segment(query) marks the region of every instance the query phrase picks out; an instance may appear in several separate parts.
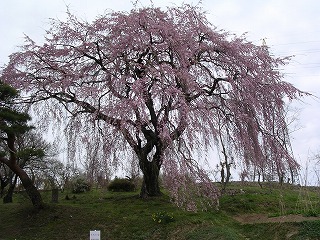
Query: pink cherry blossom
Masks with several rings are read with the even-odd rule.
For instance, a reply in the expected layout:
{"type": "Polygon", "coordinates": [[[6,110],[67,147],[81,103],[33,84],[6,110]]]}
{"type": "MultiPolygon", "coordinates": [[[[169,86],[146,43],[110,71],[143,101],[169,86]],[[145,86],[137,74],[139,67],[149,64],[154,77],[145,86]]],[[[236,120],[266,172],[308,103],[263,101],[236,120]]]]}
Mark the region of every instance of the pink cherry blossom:
{"type": "Polygon", "coordinates": [[[222,30],[217,29],[209,23],[202,9],[188,5],[179,7],[134,9],[130,12],[114,12],[98,17],[91,23],[81,20],[69,12],[67,21],[52,20],[44,45],[38,45],[28,37],[21,51],[11,54],[9,63],[2,69],[1,80],[25,92],[29,99],[47,121],[53,117],[67,121],[66,129],[69,146],[70,158],[82,151],[93,154],[99,152],[103,159],[115,165],[120,161],[126,161],[134,155],[144,176],[144,180],[141,192],[142,197],[160,195],[158,180],[160,169],[163,173],[165,184],[172,194],[172,200],[178,205],[193,211],[198,207],[193,200],[194,195],[199,195],[208,203],[217,205],[219,193],[206,172],[197,161],[195,157],[211,148],[220,147],[219,136],[227,141],[229,152],[241,162],[249,166],[253,165],[261,169],[273,166],[279,171],[289,168],[297,168],[298,164],[287,147],[289,140],[286,132],[287,126],[285,116],[285,99],[292,100],[307,94],[282,80],[281,66],[287,63],[290,58],[277,58],[271,55],[266,46],[257,46],[246,40],[245,36],[233,36],[222,30]]]}

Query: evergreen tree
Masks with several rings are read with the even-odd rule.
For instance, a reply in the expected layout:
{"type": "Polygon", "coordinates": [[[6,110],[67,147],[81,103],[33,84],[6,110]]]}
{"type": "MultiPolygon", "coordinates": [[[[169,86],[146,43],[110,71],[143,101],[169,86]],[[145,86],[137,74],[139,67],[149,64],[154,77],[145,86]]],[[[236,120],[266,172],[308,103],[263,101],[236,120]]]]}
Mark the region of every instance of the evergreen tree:
{"type": "MultiPolygon", "coordinates": [[[[0,161],[9,167],[21,180],[22,184],[31,200],[33,205],[38,209],[43,208],[43,202],[40,194],[30,178],[27,174],[19,165],[18,157],[18,153],[16,147],[16,142],[17,136],[24,134],[31,130],[33,127],[27,124],[30,119],[31,119],[29,115],[18,110],[17,109],[14,104],[14,99],[18,96],[18,92],[10,86],[1,82],[0,83],[0,141],[5,144],[0,154],[0,161]]],[[[4,202],[12,202],[12,196],[8,195],[4,198],[4,202]]],[[[27,151],[31,154],[34,154],[34,152],[27,151]]]]}

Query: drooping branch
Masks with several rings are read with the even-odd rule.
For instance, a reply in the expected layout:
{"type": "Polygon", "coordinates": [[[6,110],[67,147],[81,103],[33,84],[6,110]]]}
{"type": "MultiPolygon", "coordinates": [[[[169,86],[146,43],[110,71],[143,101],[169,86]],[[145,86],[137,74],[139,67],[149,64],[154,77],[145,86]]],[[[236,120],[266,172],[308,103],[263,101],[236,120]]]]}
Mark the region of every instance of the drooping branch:
{"type": "MultiPolygon", "coordinates": [[[[128,130],[122,127],[122,120],[117,118],[111,117],[105,114],[104,114],[98,109],[93,106],[87,102],[79,100],[73,95],[68,94],[63,92],[59,93],[51,94],[51,98],[53,98],[63,103],[65,102],[69,103],[73,103],[80,107],[81,107],[80,113],[90,114],[94,114],[96,119],[98,120],[102,120],[109,125],[116,128],[117,129],[121,132],[132,148],[136,149],[137,148],[137,144],[134,139],[131,135],[128,130]]],[[[134,126],[136,126],[134,122],[130,120],[125,121],[130,124],[134,126]]]]}
{"type": "MultiPolygon", "coordinates": [[[[111,156],[111,152],[129,151],[136,154],[145,175],[150,170],[154,176],[145,176],[152,184],[145,183],[145,192],[159,193],[159,189],[156,185],[160,168],[164,164],[168,174],[181,174],[184,168],[193,168],[183,161],[193,158],[177,151],[178,141],[185,141],[184,151],[191,153],[217,147],[219,136],[221,141],[228,135],[228,150],[246,165],[264,167],[275,164],[282,168],[295,160],[284,146],[288,140],[286,135],[282,136],[283,127],[286,123],[283,118],[284,98],[293,100],[307,94],[283,81],[279,70],[286,62],[288,58],[275,58],[262,46],[257,46],[246,40],[244,36],[234,37],[225,32],[216,30],[208,21],[200,8],[184,5],[180,7],[169,8],[165,11],[159,8],[145,8],[133,10],[129,13],[117,12],[100,17],[91,23],[81,21],[69,13],[67,22],[54,21],[45,44],[37,46],[32,40],[19,52],[12,55],[9,64],[3,69],[1,79],[18,87],[35,103],[42,100],[56,99],[72,117],[70,126],[72,150],[76,151],[76,144],[74,136],[85,139],[87,148],[95,149],[98,140],[110,145],[103,150],[111,156]],[[90,134],[95,126],[99,127],[98,136],[90,134]],[[89,121],[81,118],[83,116],[89,117],[89,121]]],[[[60,116],[60,104],[48,106],[43,112],[49,115],[60,116]]],[[[191,173],[197,173],[208,180],[200,169],[192,169],[191,173]]],[[[179,176],[180,181],[194,178],[179,176]]]]}

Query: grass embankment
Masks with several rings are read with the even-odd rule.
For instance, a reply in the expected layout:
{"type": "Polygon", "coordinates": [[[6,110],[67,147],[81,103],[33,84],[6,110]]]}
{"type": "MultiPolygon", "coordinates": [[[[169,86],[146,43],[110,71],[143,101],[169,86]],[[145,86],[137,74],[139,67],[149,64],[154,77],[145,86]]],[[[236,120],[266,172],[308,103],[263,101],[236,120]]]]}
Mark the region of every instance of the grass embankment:
{"type": "MultiPolygon", "coordinates": [[[[269,219],[290,214],[300,214],[307,217],[316,216],[320,213],[319,192],[318,188],[280,187],[278,185],[266,186],[261,190],[256,184],[245,185],[233,184],[220,201],[220,207],[218,211],[213,209],[208,211],[195,213],[184,211],[175,207],[165,195],[160,198],[144,200],[138,198],[136,193],[114,193],[101,190],[93,190],[87,193],[73,195],[66,192],[60,193],[59,204],[48,203],[47,208],[39,212],[34,212],[29,200],[21,193],[14,195],[14,204],[0,204],[0,239],[10,240],[15,239],[19,240],[46,239],[89,239],[89,230],[101,230],[101,239],[128,239],[132,240],[139,239],[202,239],[295,239],[320,239],[320,220],[296,222],[290,222],[290,217],[284,222],[277,222],[259,223],[255,220],[255,216],[268,215],[269,219]],[[250,222],[241,222],[241,216],[245,216],[251,214],[250,222]],[[68,193],[70,200],[64,199],[68,193]]],[[[50,202],[50,193],[43,193],[46,202],[50,202]]]]}

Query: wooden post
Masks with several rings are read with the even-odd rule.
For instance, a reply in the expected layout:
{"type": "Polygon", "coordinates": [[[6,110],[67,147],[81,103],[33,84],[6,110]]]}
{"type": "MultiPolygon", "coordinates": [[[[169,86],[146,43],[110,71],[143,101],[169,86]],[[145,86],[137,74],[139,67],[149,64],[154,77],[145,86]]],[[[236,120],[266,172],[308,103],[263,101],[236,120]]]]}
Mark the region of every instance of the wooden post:
{"type": "Polygon", "coordinates": [[[58,203],[59,195],[59,189],[55,188],[53,188],[52,191],[52,202],[54,203],[58,203]]]}

